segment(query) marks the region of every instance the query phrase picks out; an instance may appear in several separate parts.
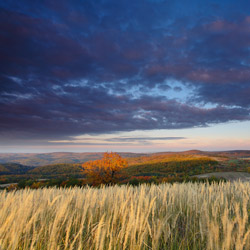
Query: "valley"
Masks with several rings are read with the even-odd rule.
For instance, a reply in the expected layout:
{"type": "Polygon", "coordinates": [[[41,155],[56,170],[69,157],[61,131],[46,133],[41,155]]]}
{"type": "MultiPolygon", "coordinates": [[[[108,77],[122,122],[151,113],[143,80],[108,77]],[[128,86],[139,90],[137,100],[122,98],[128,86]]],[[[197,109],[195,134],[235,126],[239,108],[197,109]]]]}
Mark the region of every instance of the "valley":
{"type": "MultiPolygon", "coordinates": [[[[209,152],[194,150],[181,152],[166,152],[147,154],[125,153],[119,153],[128,161],[128,166],[121,171],[122,177],[119,181],[120,184],[133,183],[139,184],[142,183],[152,183],[194,181],[198,181],[207,179],[224,180],[234,180],[238,179],[248,181],[250,169],[250,151],[233,151],[209,152]]],[[[6,187],[6,184],[14,183],[14,184],[25,181],[31,183],[44,183],[49,181],[53,183],[63,183],[73,179],[78,180],[72,183],[84,184],[86,177],[82,165],[85,161],[100,159],[104,153],[52,153],[48,154],[0,154],[0,187],[6,187]],[[28,163],[29,165],[23,164],[28,163]]]]}

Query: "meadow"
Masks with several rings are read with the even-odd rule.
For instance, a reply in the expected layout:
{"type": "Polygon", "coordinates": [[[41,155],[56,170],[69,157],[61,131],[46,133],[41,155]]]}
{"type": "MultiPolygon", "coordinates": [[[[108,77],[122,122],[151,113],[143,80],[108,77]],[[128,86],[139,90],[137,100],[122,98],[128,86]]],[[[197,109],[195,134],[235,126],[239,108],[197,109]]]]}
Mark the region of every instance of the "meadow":
{"type": "Polygon", "coordinates": [[[104,186],[100,188],[76,188],[61,189],[57,188],[43,189],[25,189],[9,192],[1,190],[0,197],[0,249],[37,249],[59,249],[134,249],[209,249],[213,250],[220,249],[250,249],[250,226],[249,222],[250,206],[250,183],[234,182],[225,182],[220,184],[194,183],[147,185],[141,185],[137,187],[127,186],[104,186]]]}

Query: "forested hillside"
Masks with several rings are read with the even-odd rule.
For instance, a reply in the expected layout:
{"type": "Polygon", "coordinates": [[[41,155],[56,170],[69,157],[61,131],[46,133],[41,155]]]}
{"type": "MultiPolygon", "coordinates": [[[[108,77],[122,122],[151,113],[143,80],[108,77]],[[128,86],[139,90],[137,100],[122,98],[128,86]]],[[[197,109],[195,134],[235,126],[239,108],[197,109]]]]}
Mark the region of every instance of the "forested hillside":
{"type": "Polygon", "coordinates": [[[28,172],[28,171],[33,169],[33,167],[21,165],[22,164],[12,163],[2,163],[4,164],[0,164],[0,175],[7,174],[5,175],[16,174],[24,174],[28,172]]]}

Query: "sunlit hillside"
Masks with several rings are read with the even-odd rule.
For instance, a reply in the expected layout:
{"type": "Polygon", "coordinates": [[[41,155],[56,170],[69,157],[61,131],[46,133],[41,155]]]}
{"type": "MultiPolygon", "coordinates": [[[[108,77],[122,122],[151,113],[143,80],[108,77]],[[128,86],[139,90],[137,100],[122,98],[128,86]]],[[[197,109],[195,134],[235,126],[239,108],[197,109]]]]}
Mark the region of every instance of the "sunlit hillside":
{"type": "Polygon", "coordinates": [[[131,158],[127,158],[129,165],[133,165],[150,164],[158,163],[171,162],[180,162],[194,160],[214,160],[214,157],[210,157],[202,155],[194,154],[189,154],[171,153],[161,153],[157,154],[154,154],[146,156],[136,157],[131,158]]]}
{"type": "Polygon", "coordinates": [[[222,250],[235,249],[239,250],[250,249],[250,225],[249,221],[250,209],[250,183],[234,182],[236,183],[204,184],[181,184],[143,185],[138,187],[124,186],[105,187],[98,189],[94,188],[52,189],[24,190],[13,192],[1,191],[0,196],[0,249],[6,249],[38,250],[47,249],[53,250],[58,249],[150,249],[201,249],[222,250]]]}

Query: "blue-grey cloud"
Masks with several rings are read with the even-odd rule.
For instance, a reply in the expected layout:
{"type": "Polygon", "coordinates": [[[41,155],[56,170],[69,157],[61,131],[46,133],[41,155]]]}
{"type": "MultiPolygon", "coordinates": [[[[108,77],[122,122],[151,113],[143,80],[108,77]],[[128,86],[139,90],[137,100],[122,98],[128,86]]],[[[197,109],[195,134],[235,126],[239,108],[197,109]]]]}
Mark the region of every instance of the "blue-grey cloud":
{"type": "Polygon", "coordinates": [[[141,141],[151,141],[158,140],[162,141],[173,140],[182,140],[187,138],[184,137],[116,137],[118,138],[113,138],[107,139],[107,141],[116,142],[132,142],[136,141],[134,142],[141,141]]]}
{"type": "Polygon", "coordinates": [[[250,5],[246,0],[240,4],[233,1],[201,1],[193,0],[188,2],[158,1],[53,1],[33,2],[25,1],[5,1],[0,4],[0,52],[1,56],[0,69],[0,134],[2,138],[22,138],[24,134],[34,140],[45,139],[63,139],[86,133],[110,133],[118,131],[131,131],[137,129],[176,129],[209,126],[218,123],[250,120],[250,53],[249,49],[250,5]],[[177,95],[170,96],[173,90],[177,95]],[[189,96],[182,99],[183,93],[189,96]],[[181,86],[175,86],[176,80],[181,86]]]}

